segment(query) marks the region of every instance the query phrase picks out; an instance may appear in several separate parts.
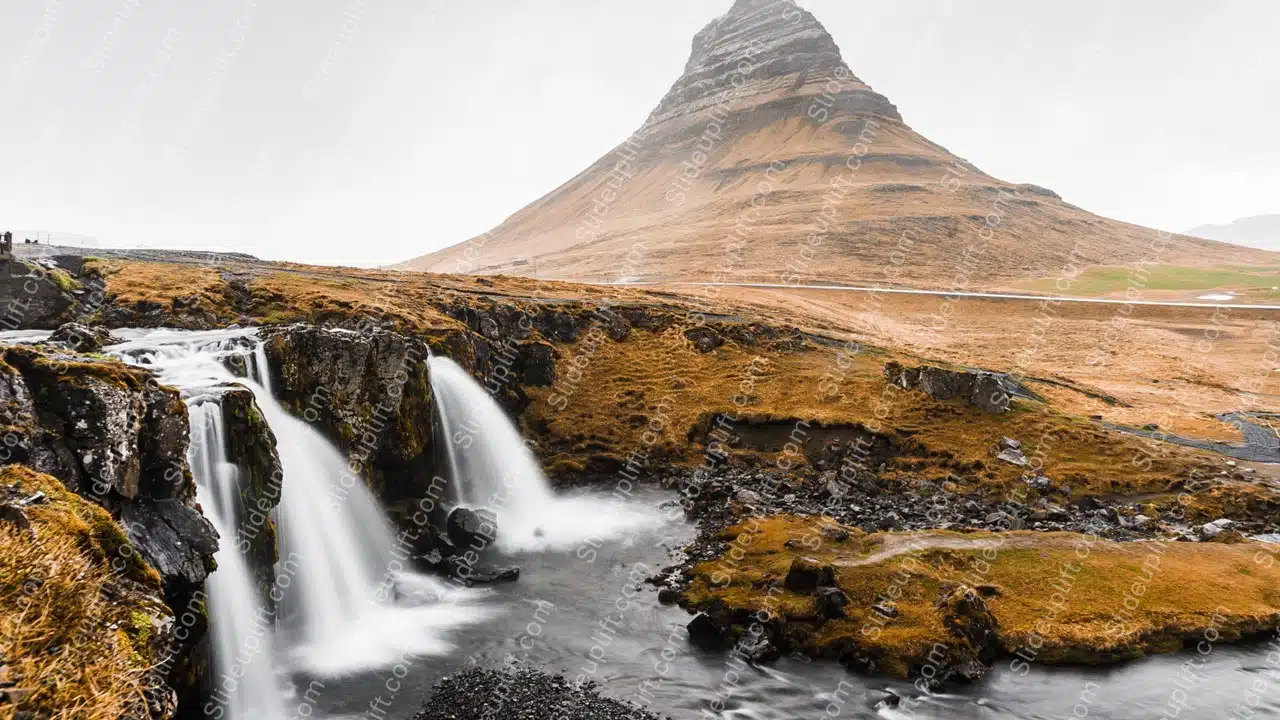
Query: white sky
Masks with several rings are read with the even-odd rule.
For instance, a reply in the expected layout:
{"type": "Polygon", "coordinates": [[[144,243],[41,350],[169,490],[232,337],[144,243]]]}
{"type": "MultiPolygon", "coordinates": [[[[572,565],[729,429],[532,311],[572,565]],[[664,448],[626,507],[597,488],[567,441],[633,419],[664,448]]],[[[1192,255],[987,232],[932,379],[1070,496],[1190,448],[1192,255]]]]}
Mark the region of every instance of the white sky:
{"type": "MultiPolygon", "coordinates": [[[[418,255],[475,236],[570,178],[635,130],[679,74],[695,31],[733,4],[729,0],[148,0],[0,0],[0,226],[89,234],[109,244],[238,250],[276,259],[353,264],[386,263],[418,255]]],[[[892,99],[913,128],[998,177],[1048,186],[1076,205],[1116,218],[1173,230],[1280,210],[1280,4],[1271,0],[1078,0],[1050,3],[1019,0],[801,0],[830,29],[855,74],[892,99]]]]}

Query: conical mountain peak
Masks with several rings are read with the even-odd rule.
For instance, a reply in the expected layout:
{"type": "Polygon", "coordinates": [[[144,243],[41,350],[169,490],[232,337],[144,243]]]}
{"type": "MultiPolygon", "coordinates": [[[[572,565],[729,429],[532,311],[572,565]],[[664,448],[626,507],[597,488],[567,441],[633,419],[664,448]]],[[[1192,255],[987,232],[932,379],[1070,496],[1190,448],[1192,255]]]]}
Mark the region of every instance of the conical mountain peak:
{"type": "MultiPolygon", "coordinates": [[[[794,284],[807,282],[884,282],[929,287],[954,287],[958,257],[974,259],[964,272],[966,282],[1007,288],[1063,261],[1063,248],[1095,264],[1120,265],[1145,256],[1152,232],[1088,214],[1040,187],[1002,182],[909,128],[892,103],[853,74],[831,34],[813,14],[791,0],[738,0],[696,34],[683,72],[640,127],[589,167],[478,239],[406,263],[406,267],[433,271],[525,274],[546,267],[558,279],[605,281],[731,281],[794,284]]],[[[1185,243],[1169,252],[1200,260],[1203,248],[1185,243]]]]}
{"type": "Polygon", "coordinates": [[[902,121],[895,106],[856,77],[844,61],[834,39],[816,17],[790,0],[738,0],[725,14],[709,23],[695,36],[685,70],[649,118],[650,125],[659,125],[718,106],[733,105],[737,113],[749,113],[765,103],[778,110],[777,104],[793,101],[790,111],[804,113],[808,97],[824,93],[834,96],[839,111],[855,115],[877,115],[890,120],[902,121]]]}

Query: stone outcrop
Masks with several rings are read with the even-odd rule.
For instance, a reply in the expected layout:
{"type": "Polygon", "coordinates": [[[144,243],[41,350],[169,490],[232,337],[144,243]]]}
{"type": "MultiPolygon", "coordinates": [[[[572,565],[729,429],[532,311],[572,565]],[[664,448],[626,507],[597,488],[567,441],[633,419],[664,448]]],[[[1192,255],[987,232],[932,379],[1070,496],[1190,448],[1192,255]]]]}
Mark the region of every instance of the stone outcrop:
{"type": "Polygon", "coordinates": [[[93,317],[105,303],[104,281],[92,266],[87,266],[82,257],[73,255],[53,255],[28,262],[16,261],[0,271],[0,330],[29,329],[54,329],[67,322],[93,317]]]}
{"type": "Polygon", "coordinates": [[[144,370],[131,368],[114,361],[101,361],[22,346],[0,348],[0,423],[7,438],[0,463],[21,463],[58,478],[72,491],[103,506],[122,522],[131,540],[165,581],[166,591],[175,598],[197,589],[213,566],[211,556],[217,547],[214,530],[194,506],[195,488],[186,457],[189,430],[186,409],[177,391],[160,385],[144,370]]]}
{"type": "Polygon", "coordinates": [[[979,370],[955,370],[932,366],[907,367],[892,361],[885,365],[885,376],[891,384],[906,390],[918,390],[937,400],[947,400],[959,398],[986,412],[1000,413],[1008,411],[1012,397],[1039,399],[1011,377],[1005,374],[979,370]]]}
{"type": "Polygon", "coordinates": [[[61,344],[73,352],[84,353],[100,352],[106,346],[114,344],[119,341],[106,328],[87,326],[81,323],[69,322],[58,327],[48,338],[48,342],[61,344]]]}
{"type": "Polygon", "coordinates": [[[260,591],[259,599],[267,609],[275,607],[270,591],[275,578],[274,566],[278,558],[277,530],[269,514],[279,503],[282,493],[283,470],[277,450],[275,436],[258,407],[252,392],[240,385],[223,389],[219,399],[223,415],[228,457],[237,465],[240,500],[238,504],[239,515],[235,519],[238,534],[233,538],[224,538],[223,542],[231,543],[244,555],[260,591]]]}
{"type": "Polygon", "coordinates": [[[338,446],[355,472],[364,478],[398,521],[407,522],[417,501],[433,492],[432,487],[437,465],[434,437],[434,412],[427,363],[430,348],[421,340],[385,330],[354,331],[305,325],[293,325],[265,330],[262,334],[276,397],[296,416],[312,424],[338,446]]]}
{"type": "Polygon", "coordinates": [[[788,589],[796,592],[809,593],[815,592],[819,586],[832,586],[835,582],[834,569],[828,564],[823,564],[810,558],[802,557],[795,557],[790,565],[783,585],[788,589]]]}

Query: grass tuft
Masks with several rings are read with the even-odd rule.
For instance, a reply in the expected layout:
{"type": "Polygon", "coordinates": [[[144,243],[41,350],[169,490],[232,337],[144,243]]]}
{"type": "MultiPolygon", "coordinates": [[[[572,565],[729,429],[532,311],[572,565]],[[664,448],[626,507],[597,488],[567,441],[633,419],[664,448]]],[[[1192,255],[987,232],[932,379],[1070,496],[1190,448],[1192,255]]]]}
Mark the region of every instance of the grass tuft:
{"type": "Polygon", "coordinates": [[[29,693],[19,706],[0,705],[0,720],[13,720],[20,710],[41,718],[100,720],[148,716],[144,685],[154,655],[153,618],[168,613],[159,600],[159,579],[151,568],[127,570],[124,576],[113,573],[111,558],[130,555],[122,550],[123,532],[100,508],[63,489],[55,479],[13,465],[0,472],[0,483],[11,488],[20,486],[20,495],[40,490],[50,499],[25,510],[32,527],[28,530],[0,521],[0,652],[18,689],[29,693]]]}

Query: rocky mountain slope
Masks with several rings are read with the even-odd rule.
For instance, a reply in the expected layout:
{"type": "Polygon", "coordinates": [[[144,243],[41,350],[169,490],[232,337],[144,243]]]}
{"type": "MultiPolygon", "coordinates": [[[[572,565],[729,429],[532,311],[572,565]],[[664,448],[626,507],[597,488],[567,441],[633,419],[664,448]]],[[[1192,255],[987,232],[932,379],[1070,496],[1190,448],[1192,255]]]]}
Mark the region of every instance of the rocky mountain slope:
{"type": "Polygon", "coordinates": [[[696,35],[686,69],[639,130],[590,167],[484,235],[402,264],[403,269],[484,274],[500,273],[584,281],[665,280],[798,283],[855,281],[969,289],[1009,286],[1031,278],[1057,277],[1065,266],[1116,265],[1142,260],[1194,266],[1222,262],[1250,262],[1271,256],[1256,251],[1157,231],[1099,217],[1065,202],[1049,189],[1003,182],[912,130],[895,105],[850,71],[831,35],[813,15],[789,0],[740,0],[696,35]]]}

